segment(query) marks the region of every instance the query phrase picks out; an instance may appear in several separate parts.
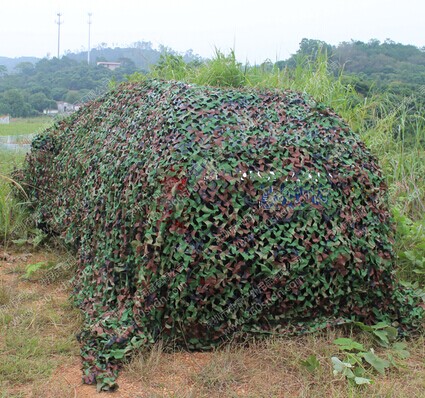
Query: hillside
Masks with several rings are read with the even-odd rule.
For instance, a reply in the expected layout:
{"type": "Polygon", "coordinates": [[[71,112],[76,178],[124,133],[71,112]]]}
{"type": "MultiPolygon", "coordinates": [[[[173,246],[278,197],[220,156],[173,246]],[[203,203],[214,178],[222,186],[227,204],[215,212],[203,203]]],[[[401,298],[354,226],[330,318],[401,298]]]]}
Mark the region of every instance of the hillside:
{"type": "MultiPolygon", "coordinates": [[[[153,65],[159,61],[161,54],[166,53],[171,53],[176,55],[175,51],[169,48],[160,45],[157,50],[153,47],[151,42],[140,41],[135,43],[130,47],[108,47],[106,43],[103,43],[97,47],[91,50],[91,59],[96,62],[99,61],[105,61],[120,62],[123,60],[129,60],[134,64],[136,68],[147,71],[153,65]]],[[[80,52],[78,53],[67,53],[68,58],[81,62],[86,62],[87,58],[87,52],[80,52]]],[[[188,50],[182,55],[185,62],[190,62],[196,60],[200,60],[200,57],[194,54],[192,50],[188,50]]]]}
{"type": "Polygon", "coordinates": [[[55,58],[51,60],[43,59],[34,64],[27,62],[16,65],[14,74],[4,74],[0,79],[0,114],[9,114],[13,117],[23,117],[34,116],[41,113],[47,108],[56,108],[56,101],[65,101],[69,103],[81,102],[85,98],[89,98],[94,92],[105,91],[111,79],[118,81],[124,80],[124,75],[134,73],[137,69],[130,61],[114,72],[102,66],[90,66],[84,63],[64,57],[59,60],[55,58]]]}
{"type": "Polygon", "coordinates": [[[33,57],[22,57],[12,58],[0,56],[0,76],[2,72],[1,66],[3,66],[7,69],[3,72],[11,73],[18,64],[25,62],[29,62],[33,64],[34,64],[40,60],[39,58],[33,57]]]}
{"type": "MultiPolygon", "coordinates": [[[[0,114],[8,113],[15,117],[25,117],[38,115],[46,108],[56,106],[55,101],[78,102],[85,99],[90,92],[105,91],[110,80],[118,82],[125,80],[127,75],[137,72],[144,73],[160,62],[162,54],[170,54],[184,64],[199,65],[208,61],[202,59],[190,50],[180,56],[171,49],[161,46],[157,49],[149,42],[140,41],[129,47],[109,47],[104,43],[93,49],[91,53],[92,65],[87,65],[87,52],[73,53],[69,52],[59,60],[55,58],[38,60],[30,57],[12,58],[0,57],[0,114]],[[95,64],[99,61],[112,61],[119,62],[123,65],[114,72],[95,64]]],[[[303,39],[297,52],[286,60],[278,61],[275,66],[282,69],[287,67],[291,69],[310,60],[316,60],[319,54],[328,56],[330,67],[336,76],[344,69],[344,82],[353,86],[358,93],[365,97],[382,92],[392,97],[392,102],[397,103],[401,97],[408,97],[412,94],[423,93],[425,85],[425,52],[423,48],[397,43],[388,39],[382,43],[377,40],[371,40],[366,43],[359,41],[344,42],[334,46],[319,40],[303,39]]],[[[424,97],[418,94],[416,103],[425,104],[424,97]]],[[[415,106],[412,100],[410,106],[415,106]]]]}
{"type": "Polygon", "coordinates": [[[337,73],[342,67],[345,74],[352,77],[358,91],[365,95],[371,91],[380,92],[389,91],[396,95],[409,95],[413,92],[417,91],[420,86],[425,86],[425,47],[420,48],[395,42],[389,39],[383,42],[372,40],[366,43],[354,40],[334,46],[319,40],[303,39],[297,52],[288,59],[277,63],[280,68],[287,66],[293,68],[302,58],[316,59],[319,53],[326,53],[337,73]]]}
{"type": "MultiPolygon", "coordinates": [[[[157,64],[161,57],[165,53],[177,55],[173,50],[162,46],[155,50],[150,42],[137,42],[132,47],[124,48],[110,48],[104,43],[91,51],[91,64],[87,65],[87,52],[69,53],[59,59],[39,59],[30,57],[12,58],[0,57],[0,114],[9,114],[13,117],[27,117],[39,115],[47,108],[56,109],[56,101],[64,101],[70,103],[83,102],[96,96],[107,89],[110,81],[121,82],[134,72],[146,73],[152,65],[157,64]],[[101,61],[119,62],[122,66],[113,71],[96,64],[101,61]]],[[[200,61],[199,57],[190,50],[180,56],[185,62],[200,61]]]]}

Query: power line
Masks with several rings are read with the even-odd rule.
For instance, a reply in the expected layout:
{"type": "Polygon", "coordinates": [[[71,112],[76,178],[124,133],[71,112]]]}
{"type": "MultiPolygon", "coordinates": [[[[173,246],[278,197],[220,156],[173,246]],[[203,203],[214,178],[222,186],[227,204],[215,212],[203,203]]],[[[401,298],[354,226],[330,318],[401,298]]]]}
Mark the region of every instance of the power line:
{"type": "Polygon", "coordinates": [[[88,23],[89,27],[88,32],[88,50],[87,61],[89,65],[90,63],[91,42],[90,44],[91,37],[91,26],[92,22],[91,17],[92,17],[92,13],[88,13],[88,18],[89,16],[88,23]]]}
{"type": "Polygon", "coordinates": [[[61,21],[61,18],[62,14],[60,13],[57,14],[58,20],[57,19],[56,23],[58,26],[58,47],[57,56],[58,60],[60,56],[60,27],[62,23],[63,25],[63,21],[61,21]]]}

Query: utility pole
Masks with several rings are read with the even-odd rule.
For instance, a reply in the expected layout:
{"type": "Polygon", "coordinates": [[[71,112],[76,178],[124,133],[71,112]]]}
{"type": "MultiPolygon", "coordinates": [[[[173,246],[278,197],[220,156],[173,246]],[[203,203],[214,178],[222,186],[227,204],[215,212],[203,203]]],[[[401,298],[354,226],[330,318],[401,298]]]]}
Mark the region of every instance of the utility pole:
{"type": "Polygon", "coordinates": [[[60,13],[57,14],[58,20],[56,22],[58,26],[58,48],[57,57],[59,60],[60,52],[60,27],[63,22],[61,19],[62,14],[60,13]]]}
{"type": "Polygon", "coordinates": [[[92,13],[88,13],[88,18],[89,16],[88,23],[89,27],[88,32],[88,51],[87,60],[88,64],[90,64],[90,60],[91,44],[90,39],[91,41],[91,26],[92,22],[91,17],[92,17],[92,13]]]}

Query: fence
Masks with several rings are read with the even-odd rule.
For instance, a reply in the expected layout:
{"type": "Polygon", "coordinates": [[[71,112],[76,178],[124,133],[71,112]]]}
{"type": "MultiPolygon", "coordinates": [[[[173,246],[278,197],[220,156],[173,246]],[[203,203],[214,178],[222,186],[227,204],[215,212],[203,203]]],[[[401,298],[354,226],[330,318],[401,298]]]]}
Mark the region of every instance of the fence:
{"type": "Polygon", "coordinates": [[[28,134],[26,135],[0,136],[0,150],[17,151],[23,151],[27,152],[30,148],[31,143],[33,138],[34,138],[34,134],[28,134]]]}

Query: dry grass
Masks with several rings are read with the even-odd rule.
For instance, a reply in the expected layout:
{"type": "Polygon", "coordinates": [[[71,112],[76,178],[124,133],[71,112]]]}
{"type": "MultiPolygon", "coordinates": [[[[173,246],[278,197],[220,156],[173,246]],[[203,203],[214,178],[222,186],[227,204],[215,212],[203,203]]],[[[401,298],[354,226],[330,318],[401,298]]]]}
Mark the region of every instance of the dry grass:
{"type": "Polygon", "coordinates": [[[9,288],[2,283],[0,283],[0,306],[3,306],[8,305],[11,299],[11,292],[9,288]]]}
{"type": "MultiPolygon", "coordinates": [[[[341,354],[333,341],[336,337],[347,336],[347,331],[331,329],[321,334],[311,335],[294,338],[276,338],[260,341],[253,341],[248,345],[230,344],[211,353],[179,353],[158,355],[158,350],[154,353],[155,367],[149,368],[148,362],[141,363],[137,355],[125,369],[124,377],[132,379],[138,386],[137,390],[148,392],[142,397],[173,397],[177,398],[190,397],[247,397],[251,398],[292,397],[395,397],[425,397],[425,361],[424,336],[420,336],[409,342],[410,358],[404,361],[398,369],[394,368],[384,376],[373,374],[374,384],[369,386],[352,386],[342,377],[333,375],[330,357],[341,354]],[[312,372],[300,363],[311,355],[316,355],[321,367],[312,372]],[[141,378],[139,374],[150,375],[141,378]]],[[[371,338],[364,333],[353,336],[367,346],[372,344],[371,338]]],[[[389,350],[377,349],[376,352],[385,355],[389,350]]]]}
{"type": "Polygon", "coordinates": [[[159,369],[159,365],[161,361],[163,352],[163,346],[161,341],[150,350],[140,352],[137,356],[136,354],[126,366],[125,364],[124,370],[128,373],[130,377],[137,381],[142,382],[148,382],[154,378],[159,369]]]}

